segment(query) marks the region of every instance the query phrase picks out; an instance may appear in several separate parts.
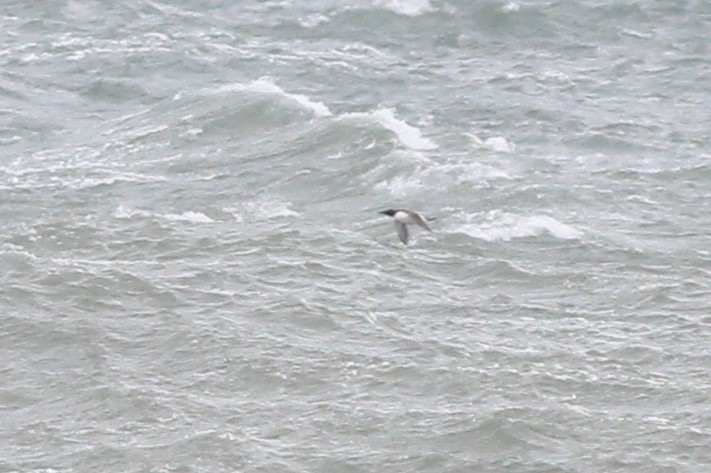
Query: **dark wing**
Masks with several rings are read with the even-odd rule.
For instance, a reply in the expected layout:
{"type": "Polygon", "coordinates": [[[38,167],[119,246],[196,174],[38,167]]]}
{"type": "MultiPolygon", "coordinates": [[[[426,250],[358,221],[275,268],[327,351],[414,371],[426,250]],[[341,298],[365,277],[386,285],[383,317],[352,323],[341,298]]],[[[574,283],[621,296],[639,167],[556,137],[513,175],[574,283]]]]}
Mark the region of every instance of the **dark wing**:
{"type": "Polygon", "coordinates": [[[414,212],[413,211],[410,215],[416,224],[422,227],[431,232],[431,230],[427,224],[424,218],[423,218],[418,214],[414,212]]]}
{"type": "Polygon", "coordinates": [[[398,235],[401,241],[406,245],[407,245],[408,239],[409,238],[408,231],[406,225],[397,221],[395,221],[395,227],[398,235]]]}

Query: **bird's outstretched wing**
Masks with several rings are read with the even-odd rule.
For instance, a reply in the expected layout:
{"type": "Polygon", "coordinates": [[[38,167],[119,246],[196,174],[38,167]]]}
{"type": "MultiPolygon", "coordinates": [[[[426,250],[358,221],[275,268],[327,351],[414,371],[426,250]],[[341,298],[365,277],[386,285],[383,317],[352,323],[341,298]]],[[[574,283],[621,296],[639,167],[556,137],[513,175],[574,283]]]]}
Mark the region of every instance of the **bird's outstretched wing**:
{"type": "Polygon", "coordinates": [[[408,240],[409,236],[408,231],[406,225],[400,222],[396,221],[395,222],[395,227],[398,235],[401,241],[406,245],[407,245],[408,240]]]}
{"type": "Polygon", "coordinates": [[[431,232],[432,231],[427,224],[424,218],[418,214],[412,211],[411,216],[414,222],[415,223],[420,226],[431,232]]]}

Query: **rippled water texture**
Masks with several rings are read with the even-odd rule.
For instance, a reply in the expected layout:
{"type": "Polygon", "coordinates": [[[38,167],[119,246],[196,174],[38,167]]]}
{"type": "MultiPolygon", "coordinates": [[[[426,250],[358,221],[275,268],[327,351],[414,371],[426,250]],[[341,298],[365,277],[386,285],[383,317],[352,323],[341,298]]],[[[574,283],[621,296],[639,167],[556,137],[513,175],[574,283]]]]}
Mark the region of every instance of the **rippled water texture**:
{"type": "Polygon", "coordinates": [[[710,59],[711,3],[704,1],[355,1],[8,1],[0,13],[0,360],[0,472],[711,472],[711,233],[710,59]],[[432,234],[412,227],[410,245],[402,246],[389,219],[377,212],[389,208],[412,208],[431,218],[432,234]]]}

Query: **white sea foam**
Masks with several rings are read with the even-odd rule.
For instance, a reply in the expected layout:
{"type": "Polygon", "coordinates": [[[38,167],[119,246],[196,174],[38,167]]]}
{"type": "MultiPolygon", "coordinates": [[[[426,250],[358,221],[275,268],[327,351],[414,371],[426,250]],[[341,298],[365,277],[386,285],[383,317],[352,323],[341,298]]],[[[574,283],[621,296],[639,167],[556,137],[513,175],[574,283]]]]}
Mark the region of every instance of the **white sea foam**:
{"type": "Polygon", "coordinates": [[[328,17],[320,13],[316,13],[318,14],[313,14],[299,20],[299,24],[305,28],[313,28],[323,23],[330,21],[328,17]]]}
{"type": "MultiPolygon", "coordinates": [[[[19,259],[24,259],[34,261],[38,261],[41,259],[34,254],[26,250],[22,246],[8,244],[4,244],[0,249],[0,255],[7,255],[10,257],[15,257],[19,259]]],[[[30,238],[30,241],[36,241],[36,238],[30,238]]]]}
{"type": "Polygon", "coordinates": [[[7,242],[5,244],[4,242],[0,248],[3,251],[8,251],[17,252],[25,250],[23,249],[25,248],[21,246],[7,242]]]}
{"type": "Polygon", "coordinates": [[[496,210],[488,213],[484,221],[464,224],[455,230],[486,241],[508,241],[514,238],[521,238],[537,236],[546,233],[558,239],[578,239],[582,237],[582,232],[549,216],[543,215],[537,215],[524,217],[496,210]]]}
{"type": "Polygon", "coordinates": [[[432,150],[439,147],[431,140],[422,136],[422,132],[417,128],[410,125],[396,117],[391,109],[380,109],[373,112],[362,112],[346,113],[341,116],[342,119],[371,120],[379,124],[386,129],[393,132],[398,138],[399,142],[408,148],[415,150],[432,150]]]}
{"type": "Polygon", "coordinates": [[[198,127],[194,127],[186,130],[180,134],[181,137],[192,138],[203,134],[204,132],[203,128],[198,127]]]}
{"type": "Polygon", "coordinates": [[[84,189],[107,185],[112,185],[119,182],[125,182],[142,183],[163,181],[166,179],[161,176],[151,176],[132,173],[122,173],[104,177],[88,177],[77,181],[63,180],[56,181],[63,186],[66,186],[73,189],[84,189]]]}
{"type": "Polygon", "coordinates": [[[0,145],[6,145],[14,143],[21,140],[23,138],[22,137],[18,135],[14,135],[6,138],[0,138],[0,145]]]}
{"type": "Polygon", "coordinates": [[[639,38],[644,39],[648,39],[652,37],[652,34],[648,33],[645,33],[630,29],[624,28],[623,27],[622,32],[625,34],[630,36],[639,38]]]}
{"type": "Polygon", "coordinates": [[[429,12],[433,10],[429,0],[381,0],[376,4],[378,7],[386,9],[398,14],[408,16],[418,16],[429,12]]]}
{"type": "Polygon", "coordinates": [[[453,175],[457,183],[478,183],[493,179],[511,179],[512,177],[507,173],[497,168],[476,162],[460,162],[458,163],[451,163],[438,165],[433,168],[433,171],[449,175],[453,175]]]}
{"type": "Polygon", "coordinates": [[[388,54],[372,46],[362,42],[358,41],[347,45],[343,48],[343,51],[348,53],[354,51],[360,53],[365,53],[365,55],[375,56],[382,57],[388,57],[388,54]]]}
{"type": "Polygon", "coordinates": [[[260,78],[248,84],[232,84],[218,88],[217,93],[236,91],[247,91],[265,94],[276,95],[284,97],[295,102],[300,106],[313,112],[316,117],[324,117],[331,116],[332,113],[327,106],[320,102],[314,101],[304,95],[288,93],[276,84],[265,78],[260,78]]]}
{"type": "Polygon", "coordinates": [[[393,197],[400,198],[406,197],[423,187],[421,179],[416,175],[399,175],[389,180],[381,182],[375,185],[375,190],[388,190],[393,197]]]}
{"type": "Polygon", "coordinates": [[[264,199],[246,202],[223,208],[223,211],[232,214],[237,221],[271,219],[276,218],[291,217],[301,215],[290,207],[290,203],[272,199],[264,199]]]}
{"type": "MultiPolygon", "coordinates": [[[[425,184],[443,187],[459,184],[486,184],[488,180],[503,179],[512,179],[510,175],[499,169],[475,162],[465,162],[438,164],[422,157],[417,167],[409,173],[401,173],[389,179],[377,183],[374,188],[381,191],[386,190],[394,197],[403,198],[418,192],[423,188],[425,184]]],[[[413,162],[413,156],[408,155],[409,162],[413,162]]],[[[378,178],[376,170],[374,179],[378,178]]],[[[414,156],[419,156],[416,152],[414,156]]]]}
{"type": "Polygon", "coordinates": [[[122,204],[114,211],[113,216],[118,219],[131,219],[137,217],[141,218],[152,217],[171,221],[193,223],[213,223],[214,220],[201,212],[189,211],[179,213],[172,213],[164,214],[152,213],[144,210],[134,209],[122,204]]]}
{"type": "Polygon", "coordinates": [[[214,220],[201,212],[188,211],[178,214],[166,214],[161,216],[172,221],[194,223],[213,223],[214,220]]]}
{"type": "Polygon", "coordinates": [[[513,1],[511,1],[502,7],[503,12],[515,12],[519,10],[521,6],[521,4],[517,2],[513,1]]]}
{"type": "Polygon", "coordinates": [[[121,219],[130,219],[134,217],[146,217],[151,215],[150,213],[145,211],[141,210],[132,209],[125,205],[121,203],[115,210],[113,214],[114,218],[121,219]]]}
{"type": "Polygon", "coordinates": [[[271,218],[286,217],[297,216],[300,214],[290,208],[290,204],[287,202],[269,200],[264,202],[263,202],[258,206],[259,210],[263,213],[266,218],[271,218]]]}
{"type": "Polygon", "coordinates": [[[639,195],[630,195],[626,197],[627,202],[628,201],[635,202],[639,202],[652,205],[657,205],[656,201],[652,200],[647,197],[639,195]]]}
{"type": "Polygon", "coordinates": [[[561,71],[557,70],[547,70],[549,71],[544,71],[538,76],[545,81],[548,81],[553,83],[564,84],[570,84],[572,81],[569,75],[561,71]]]}
{"type": "Polygon", "coordinates": [[[481,148],[485,148],[504,153],[510,153],[515,150],[515,146],[507,141],[504,137],[490,137],[484,140],[473,134],[469,133],[465,135],[468,136],[476,147],[481,148]]]}

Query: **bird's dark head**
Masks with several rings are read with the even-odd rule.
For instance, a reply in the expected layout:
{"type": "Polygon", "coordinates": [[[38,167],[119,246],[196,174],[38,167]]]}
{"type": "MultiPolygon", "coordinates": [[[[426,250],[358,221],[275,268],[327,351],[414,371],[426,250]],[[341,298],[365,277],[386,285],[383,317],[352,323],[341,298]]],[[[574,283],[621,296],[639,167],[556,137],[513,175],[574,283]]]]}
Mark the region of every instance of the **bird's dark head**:
{"type": "Polygon", "coordinates": [[[387,209],[389,210],[380,211],[379,213],[381,214],[390,216],[394,216],[397,211],[393,209],[387,209]]]}

